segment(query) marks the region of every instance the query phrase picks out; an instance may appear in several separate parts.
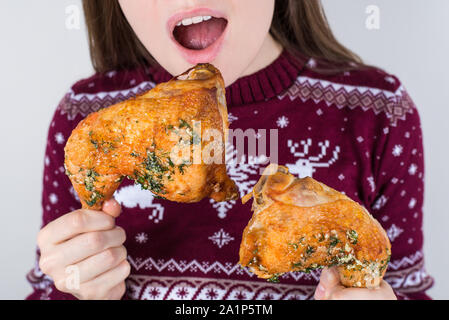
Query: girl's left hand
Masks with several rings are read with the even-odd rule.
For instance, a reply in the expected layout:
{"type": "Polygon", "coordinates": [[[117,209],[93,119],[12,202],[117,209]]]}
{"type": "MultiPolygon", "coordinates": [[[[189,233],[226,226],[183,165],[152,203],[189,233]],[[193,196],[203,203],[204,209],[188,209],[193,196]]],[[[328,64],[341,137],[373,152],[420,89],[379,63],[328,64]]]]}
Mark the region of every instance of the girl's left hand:
{"type": "Polygon", "coordinates": [[[388,283],[383,280],[378,288],[371,289],[363,288],[348,288],[341,285],[340,282],[336,267],[331,268],[324,268],[321,274],[320,282],[316,289],[314,298],[317,300],[397,300],[397,299],[392,289],[388,283]]]}

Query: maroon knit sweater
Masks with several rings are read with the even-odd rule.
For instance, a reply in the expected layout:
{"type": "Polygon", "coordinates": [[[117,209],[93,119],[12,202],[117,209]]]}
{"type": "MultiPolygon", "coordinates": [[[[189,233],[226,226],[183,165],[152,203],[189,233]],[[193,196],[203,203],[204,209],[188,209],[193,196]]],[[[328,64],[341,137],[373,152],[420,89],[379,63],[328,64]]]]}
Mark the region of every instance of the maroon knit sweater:
{"type": "MultiPolygon", "coordinates": [[[[302,177],[308,175],[340,191],[366,207],[387,231],[392,244],[392,256],[385,278],[394,289],[399,298],[420,299],[430,298],[424,293],[434,282],[424,269],[422,219],[424,167],[421,129],[418,111],[397,78],[378,69],[344,72],[334,75],[322,75],[311,70],[317,64],[312,58],[305,66],[298,63],[285,51],[272,64],[252,75],[240,79],[227,88],[228,111],[231,129],[256,129],[274,129],[278,129],[279,164],[287,165],[292,173],[302,177]]],[[[137,299],[311,299],[320,276],[319,270],[309,273],[288,273],[280,277],[280,283],[270,283],[255,276],[237,264],[242,231],[251,217],[250,204],[242,205],[240,201],[217,203],[209,199],[193,204],[181,204],[155,198],[151,193],[125,180],[114,196],[122,205],[123,211],[117,222],[127,233],[126,247],[132,270],[127,282],[126,298],[137,299]]],[[[56,110],[49,129],[45,160],[42,203],[43,226],[62,215],[79,208],[80,204],[63,167],[65,142],[77,124],[90,113],[151,89],[155,84],[169,80],[171,76],[160,67],[98,74],[75,84],[65,96],[56,110]]],[[[256,158],[246,162],[231,161],[228,166],[229,175],[238,185],[241,196],[248,193],[259,177],[259,169],[264,165],[256,158]]],[[[59,292],[54,286],[51,279],[41,272],[37,265],[27,276],[34,290],[29,299],[74,299],[71,295],[59,292]]],[[[229,159],[237,153],[231,147],[228,153],[229,159]]]]}

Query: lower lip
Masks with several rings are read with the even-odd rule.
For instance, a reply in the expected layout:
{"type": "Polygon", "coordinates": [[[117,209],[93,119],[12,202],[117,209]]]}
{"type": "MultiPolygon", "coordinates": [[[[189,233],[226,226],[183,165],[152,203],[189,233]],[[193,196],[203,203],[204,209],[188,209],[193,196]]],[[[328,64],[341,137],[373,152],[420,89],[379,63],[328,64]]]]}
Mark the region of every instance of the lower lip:
{"type": "Polygon", "coordinates": [[[172,40],[186,61],[191,64],[194,65],[201,63],[209,63],[213,61],[218,55],[222,47],[228,27],[226,24],[226,28],[223,31],[219,38],[212,44],[208,47],[200,50],[193,50],[186,48],[179,44],[174,37],[172,32],[170,36],[172,40]]]}

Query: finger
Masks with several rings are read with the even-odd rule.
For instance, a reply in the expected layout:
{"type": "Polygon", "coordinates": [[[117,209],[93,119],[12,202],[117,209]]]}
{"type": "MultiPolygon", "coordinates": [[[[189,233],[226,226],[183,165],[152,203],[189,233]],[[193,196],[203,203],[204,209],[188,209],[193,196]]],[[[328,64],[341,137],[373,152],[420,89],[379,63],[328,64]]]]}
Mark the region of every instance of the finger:
{"type": "Polygon", "coordinates": [[[38,237],[38,244],[41,250],[45,250],[47,248],[72,238],[80,234],[93,231],[109,230],[115,226],[115,220],[109,215],[99,211],[87,210],[81,209],[69,213],[51,222],[40,231],[38,237]]]}
{"type": "Polygon", "coordinates": [[[340,280],[337,268],[333,267],[329,268],[327,267],[322,270],[322,272],[320,278],[320,283],[327,289],[331,289],[336,286],[340,284],[340,280]]]}
{"type": "Polygon", "coordinates": [[[126,248],[123,245],[118,247],[110,248],[105,250],[82,261],[74,265],[79,271],[79,279],[80,283],[87,282],[104,273],[109,270],[114,268],[123,261],[126,260],[127,254],[126,248]]]}
{"type": "Polygon", "coordinates": [[[389,285],[384,281],[382,281],[381,286],[374,288],[347,288],[341,287],[336,289],[332,291],[329,297],[330,300],[395,300],[397,299],[393,291],[389,285]]]}
{"type": "Polygon", "coordinates": [[[315,294],[315,300],[324,300],[328,299],[332,291],[336,288],[341,287],[338,272],[335,267],[329,268],[325,267],[322,271],[320,278],[320,281],[316,289],[315,294]]]}
{"type": "Polygon", "coordinates": [[[356,288],[337,288],[329,295],[329,300],[376,300],[380,299],[381,294],[378,294],[378,289],[356,288]]]}
{"type": "Polygon", "coordinates": [[[86,233],[79,235],[74,238],[60,244],[46,254],[43,258],[46,261],[43,261],[44,265],[53,265],[66,266],[75,264],[91,256],[101,252],[109,248],[117,247],[122,245],[126,239],[126,235],[123,229],[119,227],[115,227],[114,229],[105,231],[99,231],[86,233]]]}
{"type": "Polygon", "coordinates": [[[123,297],[126,292],[126,285],[124,281],[118,284],[118,285],[111,289],[107,296],[106,295],[105,299],[110,300],[119,300],[123,297]]]}
{"type": "Polygon", "coordinates": [[[102,210],[102,211],[111,216],[115,218],[119,216],[121,212],[121,207],[119,203],[113,198],[111,198],[103,203],[102,210]]]}
{"type": "Polygon", "coordinates": [[[121,262],[118,266],[102,274],[90,281],[80,285],[80,292],[84,292],[83,299],[100,299],[107,298],[110,292],[110,290],[114,288],[126,279],[129,275],[130,271],[130,266],[127,260],[121,262]]]}
{"type": "Polygon", "coordinates": [[[386,295],[386,298],[383,299],[393,300],[397,300],[398,299],[396,295],[393,290],[393,289],[386,281],[382,280],[380,286],[380,287],[385,295],[386,295]]]}

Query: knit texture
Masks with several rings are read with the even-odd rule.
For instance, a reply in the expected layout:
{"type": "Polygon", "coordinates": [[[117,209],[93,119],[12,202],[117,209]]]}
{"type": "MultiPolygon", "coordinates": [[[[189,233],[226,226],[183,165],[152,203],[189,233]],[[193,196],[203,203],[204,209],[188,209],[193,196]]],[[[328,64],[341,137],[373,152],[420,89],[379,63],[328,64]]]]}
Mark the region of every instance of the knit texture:
{"type": "MultiPolygon", "coordinates": [[[[418,111],[404,88],[396,77],[374,68],[323,75],[313,71],[316,62],[312,59],[304,66],[284,51],[271,65],[252,75],[239,79],[227,89],[227,96],[230,128],[246,130],[257,139],[272,129],[278,129],[278,163],[289,167],[290,171],[298,177],[310,176],[344,193],[367,208],[386,230],[392,244],[392,257],[385,277],[400,299],[427,299],[426,291],[434,282],[424,269],[422,219],[424,167],[421,126],[418,111]]],[[[319,269],[310,273],[287,273],[280,277],[280,283],[272,283],[259,279],[237,264],[242,233],[251,216],[250,203],[243,205],[240,200],[220,203],[207,199],[195,204],[181,204],[159,199],[126,179],[114,195],[124,209],[116,224],[125,229],[127,234],[126,246],[132,270],[127,282],[126,299],[311,299],[320,276],[319,269]]],[[[151,89],[155,85],[172,77],[161,67],[99,74],[77,82],[64,97],[56,110],[49,129],[45,159],[42,204],[43,226],[62,215],[80,208],[80,203],[64,171],[64,146],[73,129],[88,114],[151,89]]],[[[250,191],[259,178],[260,170],[267,165],[263,154],[254,157],[245,155],[243,161],[236,161],[235,145],[230,144],[227,153],[229,175],[236,183],[242,196],[250,191]]],[[[28,299],[74,299],[71,295],[59,292],[54,286],[52,280],[41,272],[38,266],[39,250],[36,265],[27,277],[34,290],[28,299]]]]}

